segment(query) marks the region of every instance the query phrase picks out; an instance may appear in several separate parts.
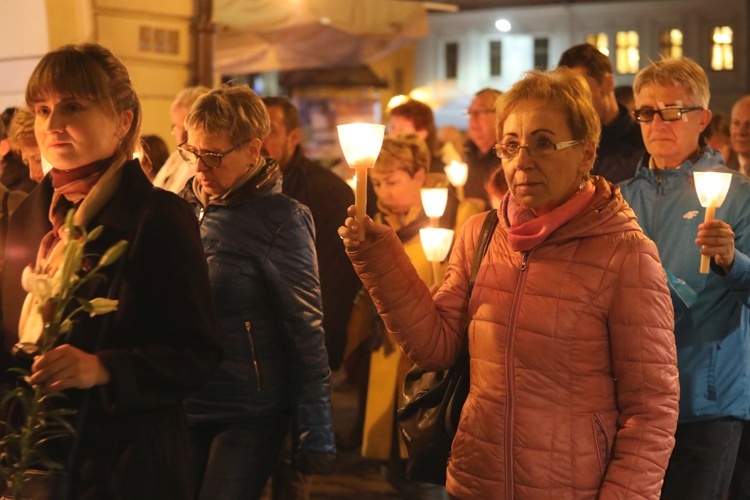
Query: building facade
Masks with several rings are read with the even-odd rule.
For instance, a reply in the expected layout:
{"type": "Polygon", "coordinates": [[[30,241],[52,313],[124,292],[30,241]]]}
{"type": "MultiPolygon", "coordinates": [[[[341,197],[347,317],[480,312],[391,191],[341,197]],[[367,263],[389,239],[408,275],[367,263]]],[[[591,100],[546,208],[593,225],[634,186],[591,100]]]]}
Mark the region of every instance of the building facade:
{"type": "Polygon", "coordinates": [[[439,125],[451,124],[465,127],[466,120],[460,113],[477,90],[486,87],[507,89],[527,71],[539,67],[554,68],[562,52],[572,45],[588,42],[598,46],[612,60],[616,85],[631,85],[636,72],[662,55],[692,57],[707,71],[712,93],[711,109],[728,114],[733,101],[750,91],[748,80],[748,0],[655,0],[646,2],[573,3],[477,10],[455,13],[434,13],[429,16],[430,35],[416,44],[415,79],[418,93],[435,107],[439,125]]]}

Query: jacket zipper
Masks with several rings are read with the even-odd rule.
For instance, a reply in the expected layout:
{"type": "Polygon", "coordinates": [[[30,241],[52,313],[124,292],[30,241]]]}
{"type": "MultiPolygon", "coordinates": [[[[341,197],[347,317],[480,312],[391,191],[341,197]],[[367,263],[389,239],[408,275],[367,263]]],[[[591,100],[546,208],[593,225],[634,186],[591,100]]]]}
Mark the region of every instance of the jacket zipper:
{"type": "Polygon", "coordinates": [[[201,207],[199,211],[198,218],[199,225],[202,222],[205,215],[205,208],[203,207],[201,207]]]}
{"type": "Polygon", "coordinates": [[[256,357],[253,338],[251,331],[251,324],[248,320],[244,322],[247,333],[251,349],[252,361],[256,378],[256,387],[258,392],[261,392],[260,372],[258,363],[256,357]]]}
{"type": "Polygon", "coordinates": [[[512,391],[513,371],[513,356],[514,336],[520,303],[521,292],[525,286],[530,251],[523,252],[523,259],[520,267],[521,273],[516,288],[509,322],[505,364],[506,370],[506,420],[505,435],[506,491],[505,498],[510,499],[514,498],[513,492],[514,488],[513,455],[513,438],[514,416],[512,391]]]}

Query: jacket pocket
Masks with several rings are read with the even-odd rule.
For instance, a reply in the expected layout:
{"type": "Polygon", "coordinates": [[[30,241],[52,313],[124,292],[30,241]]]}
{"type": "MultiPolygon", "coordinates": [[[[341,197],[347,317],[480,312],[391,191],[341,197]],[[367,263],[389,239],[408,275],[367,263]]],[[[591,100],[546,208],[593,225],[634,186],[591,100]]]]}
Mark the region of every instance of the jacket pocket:
{"type": "Polygon", "coordinates": [[[257,392],[261,392],[261,382],[260,369],[256,354],[255,344],[252,332],[251,322],[245,321],[244,323],[250,348],[251,360],[252,365],[255,376],[256,383],[256,387],[257,392]]]}
{"type": "Polygon", "coordinates": [[[612,443],[612,437],[608,434],[605,420],[602,415],[598,413],[594,413],[592,417],[593,421],[593,427],[595,447],[596,447],[597,458],[601,468],[601,474],[603,475],[606,469],[610,459],[610,451],[612,443]]]}

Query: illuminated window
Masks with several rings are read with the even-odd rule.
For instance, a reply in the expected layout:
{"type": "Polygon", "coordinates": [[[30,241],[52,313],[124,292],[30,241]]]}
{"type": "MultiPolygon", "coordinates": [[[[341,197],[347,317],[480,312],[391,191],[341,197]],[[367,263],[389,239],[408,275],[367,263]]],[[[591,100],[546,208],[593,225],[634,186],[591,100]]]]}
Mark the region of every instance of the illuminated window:
{"type": "Polygon", "coordinates": [[[682,30],[674,29],[663,31],[660,37],[660,55],[667,58],[681,58],[683,54],[683,35],[681,31],[682,30]]]}
{"type": "Polygon", "coordinates": [[[501,76],[502,68],[502,41],[490,41],[490,76],[495,77],[501,76]]]}
{"type": "Polygon", "coordinates": [[[733,31],[729,26],[714,27],[713,38],[713,44],[711,64],[712,69],[718,71],[729,70],[733,70],[733,31]]]}
{"type": "Polygon", "coordinates": [[[596,47],[599,51],[608,56],[610,52],[609,50],[608,37],[606,33],[597,33],[595,34],[589,34],[586,38],[586,42],[596,47]]]}
{"type": "Polygon", "coordinates": [[[634,31],[617,32],[616,37],[617,52],[616,53],[616,69],[619,74],[636,74],[639,68],[639,40],[638,33],[634,31]]]}
{"type": "Polygon", "coordinates": [[[458,61],[458,51],[459,45],[455,42],[450,42],[445,45],[445,75],[446,79],[457,79],[458,61]]]}

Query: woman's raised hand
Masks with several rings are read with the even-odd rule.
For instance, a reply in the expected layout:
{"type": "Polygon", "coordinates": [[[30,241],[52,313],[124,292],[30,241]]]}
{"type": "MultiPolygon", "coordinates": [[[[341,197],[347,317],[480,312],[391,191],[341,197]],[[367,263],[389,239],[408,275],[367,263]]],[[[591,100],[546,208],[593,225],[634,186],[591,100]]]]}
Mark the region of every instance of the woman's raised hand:
{"type": "MultiPolygon", "coordinates": [[[[342,239],[347,250],[355,250],[359,248],[361,243],[358,239],[358,235],[359,223],[355,220],[356,209],[355,205],[350,205],[347,210],[348,216],[345,221],[343,226],[339,227],[338,234],[342,239]]],[[[366,241],[376,239],[388,232],[389,227],[383,224],[373,221],[369,216],[365,216],[364,222],[366,241]]]]}

